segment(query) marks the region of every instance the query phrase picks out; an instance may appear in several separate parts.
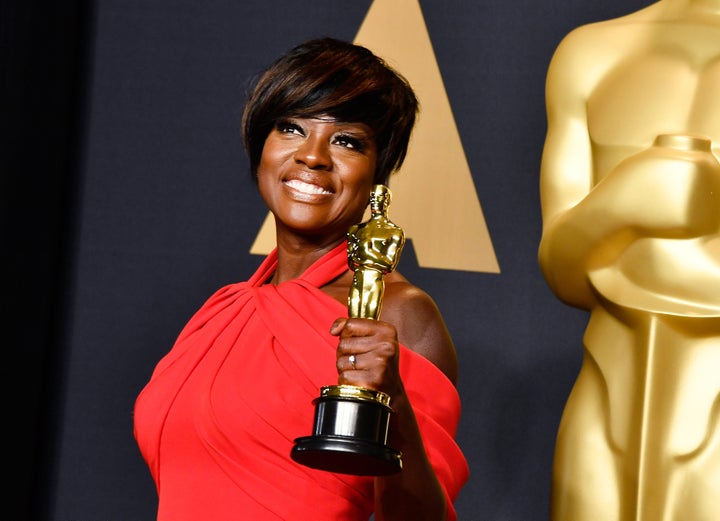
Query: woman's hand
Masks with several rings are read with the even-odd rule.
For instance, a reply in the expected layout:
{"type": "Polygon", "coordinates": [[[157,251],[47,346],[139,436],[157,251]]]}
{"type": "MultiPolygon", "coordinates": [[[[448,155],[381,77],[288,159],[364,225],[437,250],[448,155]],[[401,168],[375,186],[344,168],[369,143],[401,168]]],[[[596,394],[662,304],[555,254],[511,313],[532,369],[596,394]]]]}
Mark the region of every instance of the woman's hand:
{"type": "Polygon", "coordinates": [[[384,392],[393,398],[402,393],[402,384],[399,372],[399,345],[397,331],[393,325],[379,320],[356,318],[338,318],[331,327],[330,333],[339,337],[336,362],[339,384],[357,386],[384,392]]]}

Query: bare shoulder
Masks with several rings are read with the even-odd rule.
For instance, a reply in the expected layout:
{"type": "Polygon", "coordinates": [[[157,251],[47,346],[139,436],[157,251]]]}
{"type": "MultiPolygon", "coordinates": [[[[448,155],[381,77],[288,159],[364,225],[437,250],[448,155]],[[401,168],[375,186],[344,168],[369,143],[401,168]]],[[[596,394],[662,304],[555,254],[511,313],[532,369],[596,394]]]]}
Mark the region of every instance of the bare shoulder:
{"type": "Polygon", "coordinates": [[[385,293],[383,301],[380,319],[394,325],[398,332],[398,339],[402,344],[433,362],[454,384],[457,379],[457,356],[453,342],[442,315],[434,299],[425,291],[411,283],[396,271],[387,276],[385,293]]]}

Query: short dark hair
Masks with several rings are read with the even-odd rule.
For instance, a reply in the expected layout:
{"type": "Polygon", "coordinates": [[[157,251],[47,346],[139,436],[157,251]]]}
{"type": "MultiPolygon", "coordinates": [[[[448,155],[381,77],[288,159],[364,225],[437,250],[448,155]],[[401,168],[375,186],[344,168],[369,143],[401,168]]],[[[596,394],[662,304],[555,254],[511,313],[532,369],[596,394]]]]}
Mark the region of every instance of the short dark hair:
{"type": "Polygon", "coordinates": [[[347,123],[364,123],[372,129],[378,152],[378,161],[374,183],[385,184],[391,173],[399,169],[405,158],[411,134],[419,108],[419,103],[407,80],[384,61],[365,47],[332,38],[319,38],[297,45],[279,58],[260,76],[248,98],[242,118],[243,142],[250,161],[250,171],[255,180],[265,140],[278,121],[290,117],[312,117],[327,116],[347,123]]]}

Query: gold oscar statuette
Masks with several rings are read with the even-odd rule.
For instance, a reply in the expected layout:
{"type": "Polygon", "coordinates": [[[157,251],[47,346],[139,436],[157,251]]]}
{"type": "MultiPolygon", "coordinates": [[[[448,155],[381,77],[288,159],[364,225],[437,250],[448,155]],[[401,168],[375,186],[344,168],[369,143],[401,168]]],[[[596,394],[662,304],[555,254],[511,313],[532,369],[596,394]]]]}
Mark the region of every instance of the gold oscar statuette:
{"type": "MultiPolygon", "coordinates": [[[[306,466],[327,471],[355,475],[390,475],[403,469],[400,452],[386,445],[391,409],[389,396],[383,392],[351,385],[330,385],[321,388],[319,397],[314,400],[315,410],[313,435],[296,439],[291,454],[292,459],[306,466]]],[[[384,185],[375,185],[370,196],[370,218],[366,221],[352,226],[348,232],[348,263],[354,274],[353,281],[348,297],[348,315],[352,318],[379,319],[385,286],[383,276],[396,269],[405,240],[403,230],[388,219],[387,212],[392,192],[384,185]]]]}

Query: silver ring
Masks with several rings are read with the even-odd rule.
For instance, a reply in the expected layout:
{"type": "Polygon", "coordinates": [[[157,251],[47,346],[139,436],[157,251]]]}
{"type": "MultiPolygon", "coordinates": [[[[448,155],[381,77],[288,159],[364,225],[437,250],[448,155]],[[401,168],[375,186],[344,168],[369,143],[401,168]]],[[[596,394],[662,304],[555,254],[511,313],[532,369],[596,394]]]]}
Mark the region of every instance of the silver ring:
{"type": "Polygon", "coordinates": [[[356,371],[356,357],[354,354],[349,356],[349,361],[354,371],[355,369],[356,371]]]}

